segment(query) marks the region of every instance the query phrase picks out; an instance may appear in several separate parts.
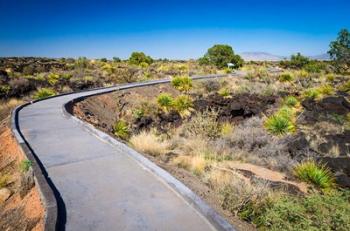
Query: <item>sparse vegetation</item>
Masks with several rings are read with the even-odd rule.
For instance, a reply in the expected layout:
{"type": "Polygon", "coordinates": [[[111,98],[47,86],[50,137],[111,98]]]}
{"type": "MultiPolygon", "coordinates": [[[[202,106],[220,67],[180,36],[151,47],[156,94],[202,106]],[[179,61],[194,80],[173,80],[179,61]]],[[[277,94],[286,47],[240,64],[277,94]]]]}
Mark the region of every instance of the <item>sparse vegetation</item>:
{"type": "Polygon", "coordinates": [[[40,89],[35,93],[34,98],[37,99],[42,99],[52,96],[56,95],[55,91],[53,89],[47,88],[42,88],[40,89]]]}
{"type": "Polygon", "coordinates": [[[176,76],[174,77],[173,77],[171,82],[174,87],[178,90],[182,92],[188,92],[192,87],[192,79],[190,77],[186,76],[176,76]]]}
{"type": "Polygon", "coordinates": [[[157,137],[153,132],[149,132],[143,131],[140,134],[134,135],[131,137],[129,141],[134,148],[139,151],[142,152],[155,156],[161,155],[165,153],[167,148],[167,143],[165,142],[160,141],[159,137],[157,137]]]}
{"type": "Polygon", "coordinates": [[[157,102],[160,107],[166,112],[168,112],[171,107],[173,106],[174,102],[173,98],[168,94],[164,93],[160,94],[157,98],[157,102]]]}
{"type": "Polygon", "coordinates": [[[192,107],[193,105],[192,100],[189,96],[185,95],[179,95],[174,101],[174,109],[183,117],[184,117],[190,116],[192,109],[193,111],[192,107]]]}
{"type": "Polygon", "coordinates": [[[130,133],[129,132],[129,128],[127,123],[123,120],[120,120],[116,122],[114,126],[114,134],[120,138],[125,140],[129,138],[130,133]]]}
{"type": "Polygon", "coordinates": [[[32,165],[32,162],[30,160],[26,159],[26,160],[21,161],[19,165],[19,167],[20,171],[24,173],[28,171],[32,165]]]}

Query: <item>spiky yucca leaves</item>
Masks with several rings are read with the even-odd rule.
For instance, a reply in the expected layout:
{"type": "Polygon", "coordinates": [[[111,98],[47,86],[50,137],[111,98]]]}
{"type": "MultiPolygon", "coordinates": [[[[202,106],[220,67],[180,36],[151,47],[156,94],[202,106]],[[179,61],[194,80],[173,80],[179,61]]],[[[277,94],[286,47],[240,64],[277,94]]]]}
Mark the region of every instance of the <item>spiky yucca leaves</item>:
{"type": "Polygon", "coordinates": [[[332,188],[334,185],[335,180],[333,175],[329,168],[328,169],[325,165],[319,164],[318,164],[314,161],[313,162],[312,160],[301,163],[294,168],[294,174],[300,179],[306,182],[311,183],[322,189],[332,188]]]}

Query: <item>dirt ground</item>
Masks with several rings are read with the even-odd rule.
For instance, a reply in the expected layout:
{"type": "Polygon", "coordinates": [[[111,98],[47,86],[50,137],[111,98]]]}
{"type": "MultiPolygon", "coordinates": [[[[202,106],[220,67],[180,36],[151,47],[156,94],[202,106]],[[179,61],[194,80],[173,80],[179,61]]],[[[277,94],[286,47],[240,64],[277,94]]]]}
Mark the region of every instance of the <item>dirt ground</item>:
{"type": "Polygon", "coordinates": [[[42,204],[38,190],[34,184],[31,170],[25,173],[20,172],[19,164],[25,159],[25,156],[17,144],[12,134],[7,121],[3,121],[0,125],[0,177],[4,178],[1,189],[7,188],[11,192],[10,197],[3,202],[0,201],[0,230],[9,231],[22,231],[33,230],[37,231],[44,230],[44,208],[42,204]],[[28,177],[31,179],[28,182],[28,177]]]}

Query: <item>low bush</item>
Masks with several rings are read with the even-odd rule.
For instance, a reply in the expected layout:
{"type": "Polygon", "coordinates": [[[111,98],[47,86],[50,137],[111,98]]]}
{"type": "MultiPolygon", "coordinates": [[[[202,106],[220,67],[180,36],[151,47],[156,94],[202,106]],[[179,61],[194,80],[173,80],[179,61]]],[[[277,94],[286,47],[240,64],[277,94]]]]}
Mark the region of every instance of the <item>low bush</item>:
{"type": "Polygon", "coordinates": [[[299,103],[299,101],[293,96],[287,96],[284,100],[284,104],[287,106],[292,107],[296,107],[299,103]]]}
{"type": "Polygon", "coordinates": [[[279,77],[279,81],[284,82],[289,82],[293,80],[294,79],[292,74],[290,73],[282,73],[279,77]]]}
{"type": "Polygon", "coordinates": [[[350,93],[350,80],[348,81],[339,87],[339,90],[349,93],[350,93]]]}
{"type": "Polygon", "coordinates": [[[55,73],[50,73],[49,75],[48,73],[47,79],[48,83],[52,86],[56,85],[59,81],[60,79],[60,75],[55,73]]]}
{"type": "Polygon", "coordinates": [[[233,131],[234,130],[234,126],[230,123],[228,122],[226,122],[222,124],[221,127],[221,135],[225,137],[226,136],[230,135],[233,131]]]}
{"type": "Polygon", "coordinates": [[[319,187],[324,189],[333,187],[334,185],[335,180],[333,175],[329,169],[326,166],[318,164],[314,161],[307,161],[305,162],[297,165],[294,170],[295,175],[300,179],[306,182],[311,183],[319,187]]]}
{"type": "Polygon", "coordinates": [[[189,96],[183,95],[179,95],[174,101],[173,106],[174,104],[174,109],[183,117],[185,117],[190,116],[191,112],[194,109],[192,108],[193,104],[192,100],[189,96]]]}
{"type": "Polygon", "coordinates": [[[321,93],[317,90],[319,89],[312,88],[305,90],[303,93],[303,97],[306,98],[315,99],[319,98],[320,94],[321,93]]]}
{"type": "Polygon", "coordinates": [[[128,139],[130,134],[128,125],[124,120],[120,120],[116,122],[113,129],[114,130],[114,134],[120,138],[125,140],[128,139]]]}
{"type": "Polygon", "coordinates": [[[183,92],[188,92],[192,87],[192,79],[190,77],[186,76],[177,76],[173,77],[171,82],[174,87],[175,88],[180,91],[183,92]]]}
{"type": "Polygon", "coordinates": [[[249,211],[245,217],[247,221],[252,221],[262,230],[284,230],[288,231],[297,230],[338,230],[343,231],[350,230],[350,191],[334,191],[327,194],[320,194],[316,193],[303,197],[292,196],[285,195],[273,198],[263,204],[259,204],[248,207],[249,211]]]}
{"type": "Polygon", "coordinates": [[[214,110],[212,110],[206,109],[206,110],[202,112],[198,112],[193,116],[189,122],[184,125],[184,129],[186,133],[192,136],[198,136],[211,138],[215,138],[221,135],[221,126],[219,122],[217,120],[218,112],[214,110]]]}
{"type": "Polygon", "coordinates": [[[49,88],[42,88],[38,90],[34,95],[34,99],[42,99],[52,96],[56,95],[56,93],[53,89],[49,88]]]}
{"type": "Polygon", "coordinates": [[[165,93],[161,93],[157,98],[157,102],[161,109],[165,111],[166,112],[168,112],[171,107],[173,106],[174,101],[173,99],[169,94],[165,93]]]}
{"type": "Polygon", "coordinates": [[[230,93],[231,95],[231,92],[229,88],[225,87],[221,88],[218,92],[218,94],[224,98],[229,98],[231,97],[230,93]]]}
{"type": "Polygon", "coordinates": [[[32,162],[30,160],[26,159],[27,160],[23,160],[19,163],[19,167],[20,171],[24,173],[28,171],[32,165],[32,162]]]}
{"type": "Polygon", "coordinates": [[[328,84],[323,84],[325,85],[322,85],[317,89],[320,94],[323,95],[330,95],[334,94],[334,90],[332,86],[328,84]]]}

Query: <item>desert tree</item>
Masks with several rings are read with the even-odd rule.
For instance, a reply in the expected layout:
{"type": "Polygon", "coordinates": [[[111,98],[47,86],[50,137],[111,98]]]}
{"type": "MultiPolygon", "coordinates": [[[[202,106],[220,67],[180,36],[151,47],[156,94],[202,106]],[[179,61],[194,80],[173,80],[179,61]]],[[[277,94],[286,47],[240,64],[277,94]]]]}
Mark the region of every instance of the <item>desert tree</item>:
{"type": "Polygon", "coordinates": [[[207,53],[201,58],[199,59],[199,63],[203,65],[211,64],[214,65],[219,68],[223,68],[227,66],[228,62],[234,64],[234,68],[238,68],[242,66],[243,64],[243,60],[239,55],[235,54],[231,46],[222,44],[217,44],[212,47],[208,49],[207,53]]]}
{"type": "Polygon", "coordinates": [[[348,30],[346,29],[342,29],[338,34],[338,36],[336,40],[331,42],[330,45],[330,49],[328,53],[331,57],[331,58],[334,62],[335,68],[336,66],[337,71],[341,72],[345,72],[349,71],[350,67],[350,34],[348,30]]]}

